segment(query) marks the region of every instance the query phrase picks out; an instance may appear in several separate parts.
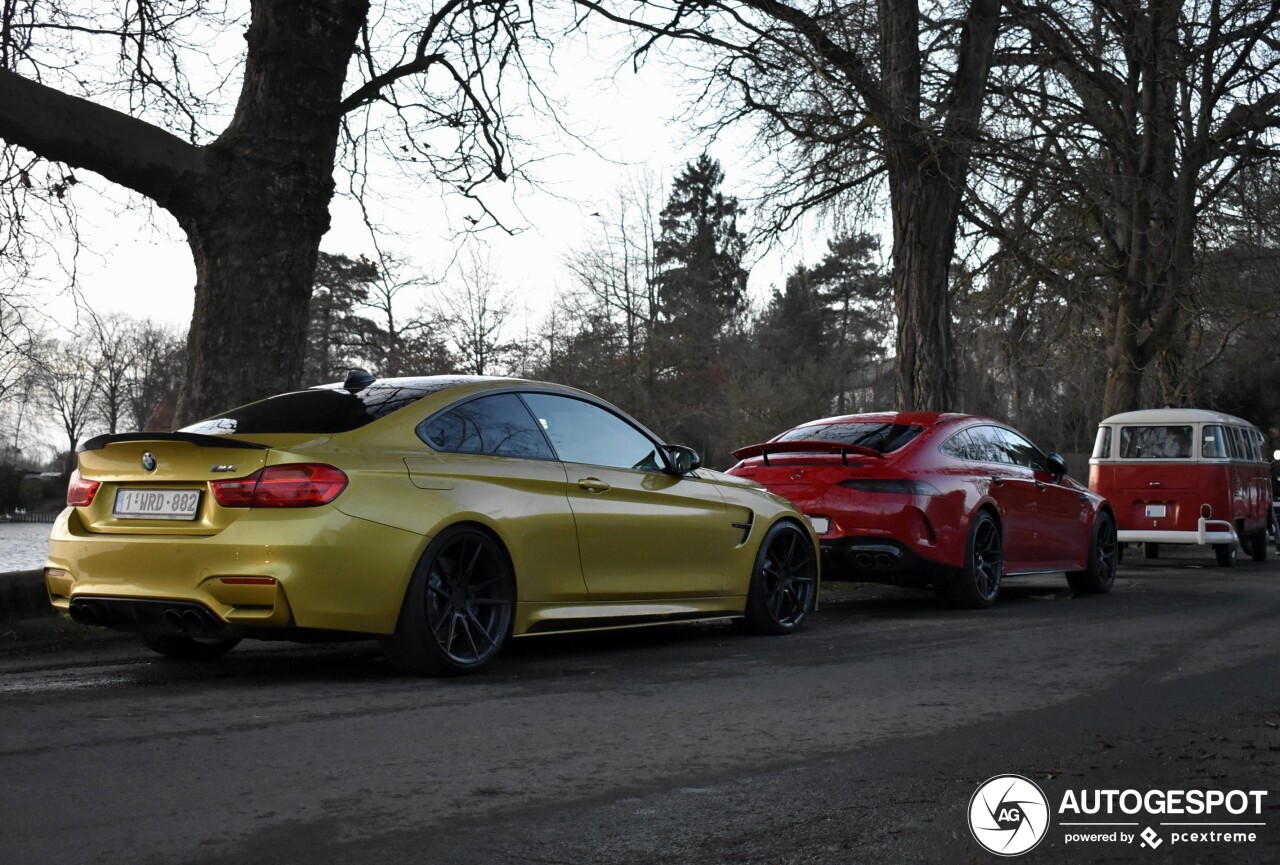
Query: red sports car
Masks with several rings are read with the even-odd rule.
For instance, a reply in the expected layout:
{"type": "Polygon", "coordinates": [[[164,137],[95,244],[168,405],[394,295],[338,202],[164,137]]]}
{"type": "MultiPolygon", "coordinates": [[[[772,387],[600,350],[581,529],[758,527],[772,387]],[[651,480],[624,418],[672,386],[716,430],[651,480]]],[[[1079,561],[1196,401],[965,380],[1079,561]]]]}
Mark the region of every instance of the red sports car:
{"type": "Polygon", "coordinates": [[[820,539],[826,578],[936,587],[942,597],[958,607],[981,608],[994,604],[1005,576],[1065,571],[1071,588],[1078,594],[1109,592],[1115,578],[1119,551],[1114,513],[1105,499],[1067,476],[1065,461],[1056,454],[1045,455],[1020,433],[992,419],[956,414],[888,412],[827,418],[800,425],[766,442],[734,451],[738,462],[729,473],[754,480],[796,504],[811,520],[820,539]]]}

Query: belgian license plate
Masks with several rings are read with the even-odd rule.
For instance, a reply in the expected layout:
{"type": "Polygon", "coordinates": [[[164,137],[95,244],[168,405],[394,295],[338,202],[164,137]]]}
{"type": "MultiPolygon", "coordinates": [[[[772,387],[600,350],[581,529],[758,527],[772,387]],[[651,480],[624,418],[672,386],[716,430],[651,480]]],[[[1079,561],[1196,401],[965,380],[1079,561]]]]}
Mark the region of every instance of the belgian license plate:
{"type": "Polygon", "coordinates": [[[1149,504],[1145,506],[1145,516],[1148,518],[1164,518],[1167,514],[1166,505],[1162,504],[1149,504]]]}
{"type": "Polygon", "coordinates": [[[826,534],[829,529],[829,518],[818,516],[810,516],[806,515],[814,530],[818,535],[826,534]]]}
{"type": "Polygon", "coordinates": [[[113,513],[116,518],[134,519],[193,520],[197,514],[201,492],[192,490],[134,489],[120,489],[116,494],[113,513]]]}

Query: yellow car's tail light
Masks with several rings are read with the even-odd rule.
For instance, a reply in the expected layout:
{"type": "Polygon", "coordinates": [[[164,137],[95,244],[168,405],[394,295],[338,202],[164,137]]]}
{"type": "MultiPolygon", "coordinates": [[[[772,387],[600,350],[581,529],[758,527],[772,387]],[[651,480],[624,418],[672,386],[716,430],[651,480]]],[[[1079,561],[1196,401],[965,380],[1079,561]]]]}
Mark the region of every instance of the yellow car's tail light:
{"type": "Polygon", "coordinates": [[[86,507],[91,504],[100,486],[100,482],[83,478],[77,469],[73,471],[69,481],[66,498],[66,504],[71,507],[86,507]]]}
{"type": "Polygon", "coordinates": [[[348,475],[335,467],[322,464],[300,464],[268,466],[244,478],[214,481],[211,485],[215,500],[223,507],[272,508],[314,507],[332,502],[348,484],[348,475]]]}

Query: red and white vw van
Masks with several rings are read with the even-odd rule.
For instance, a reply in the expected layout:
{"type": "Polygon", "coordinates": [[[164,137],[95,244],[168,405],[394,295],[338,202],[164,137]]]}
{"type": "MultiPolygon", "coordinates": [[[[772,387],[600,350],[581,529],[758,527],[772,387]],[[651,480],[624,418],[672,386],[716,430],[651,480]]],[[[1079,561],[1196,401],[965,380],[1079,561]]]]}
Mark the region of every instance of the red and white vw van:
{"type": "Polygon", "coordinates": [[[1153,409],[1118,414],[1105,419],[1100,425],[1090,465],[1089,487],[1110,500],[1115,512],[1120,543],[1143,543],[1146,557],[1157,557],[1160,544],[1212,544],[1220,566],[1234,565],[1237,544],[1259,562],[1267,557],[1267,533],[1271,512],[1271,481],[1265,436],[1253,424],[1232,415],[1197,409],[1153,409]]]}

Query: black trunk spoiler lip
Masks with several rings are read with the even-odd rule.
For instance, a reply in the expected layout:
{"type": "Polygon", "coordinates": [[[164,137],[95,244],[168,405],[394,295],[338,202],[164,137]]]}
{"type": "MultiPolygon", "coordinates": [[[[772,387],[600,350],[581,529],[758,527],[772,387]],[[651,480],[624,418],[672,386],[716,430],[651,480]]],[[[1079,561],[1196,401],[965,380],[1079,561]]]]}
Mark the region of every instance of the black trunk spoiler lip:
{"type": "Polygon", "coordinates": [[[825,453],[840,454],[843,462],[846,466],[850,457],[861,458],[885,459],[885,454],[864,446],[839,442],[812,440],[792,440],[788,441],[774,441],[742,447],[732,452],[732,456],[740,461],[758,456],[762,458],[763,464],[769,466],[769,455],[780,453],[825,453]]]}
{"type": "Polygon", "coordinates": [[[77,452],[98,450],[115,443],[151,441],[162,442],[185,442],[199,447],[268,450],[270,446],[254,442],[204,434],[181,432],[133,432],[129,433],[105,434],[89,438],[77,448],[77,452]]]}

